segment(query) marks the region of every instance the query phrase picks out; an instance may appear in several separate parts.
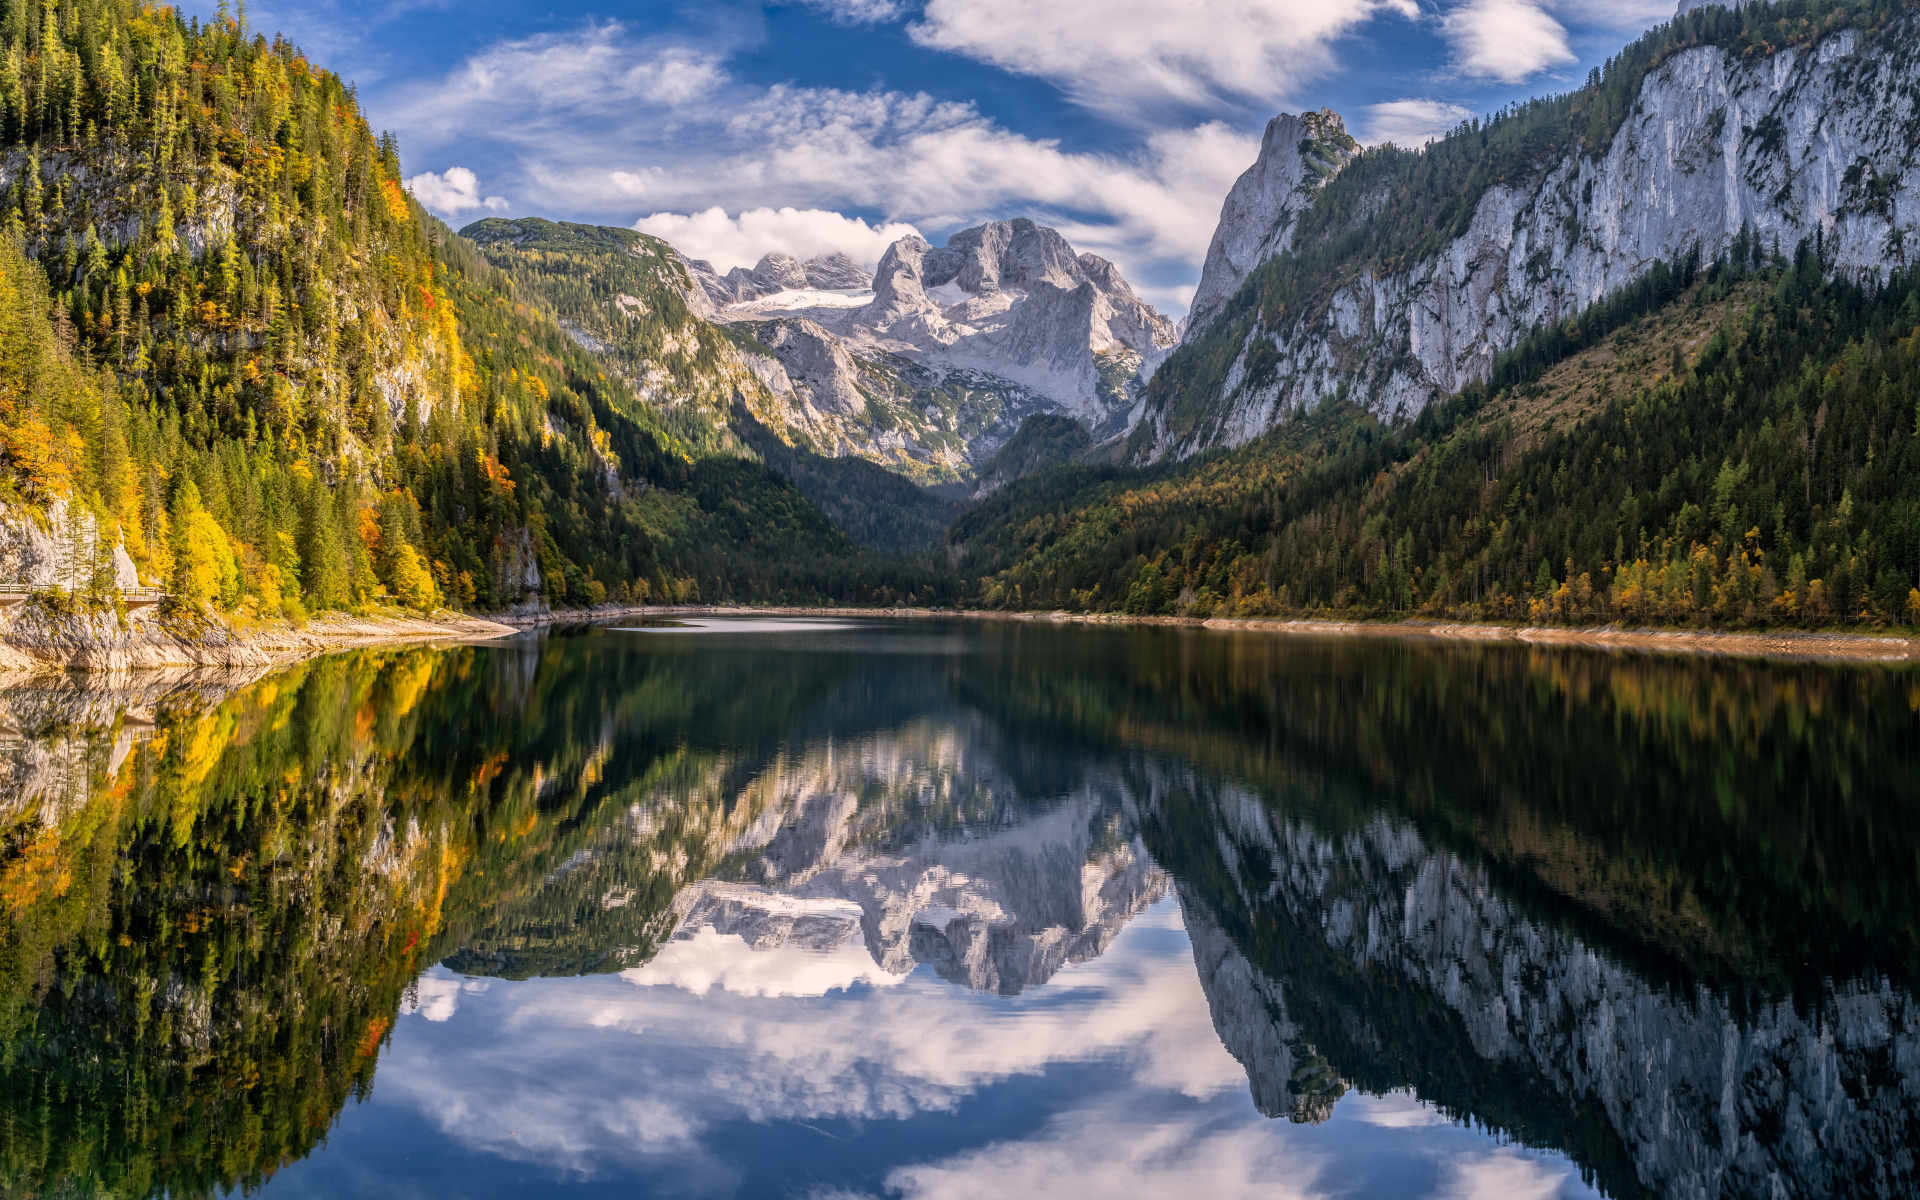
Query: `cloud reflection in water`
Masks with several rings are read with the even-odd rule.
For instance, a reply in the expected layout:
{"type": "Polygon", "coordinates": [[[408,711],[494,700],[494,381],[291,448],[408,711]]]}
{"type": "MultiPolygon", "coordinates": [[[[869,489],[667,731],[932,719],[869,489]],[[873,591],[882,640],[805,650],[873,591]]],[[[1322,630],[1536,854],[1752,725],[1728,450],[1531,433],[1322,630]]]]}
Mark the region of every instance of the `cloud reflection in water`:
{"type": "Polygon", "coordinates": [[[740,937],[706,931],[668,944],[654,962],[618,976],[469,982],[439,967],[420,981],[418,1006],[397,1030],[370,1103],[346,1111],[332,1152],[288,1169],[269,1190],[318,1194],[336,1183],[358,1140],[375,1128],[414,1127],[410,1158],[358,1181],[407,1195],[427,1169],[459,1195],[508,1194],[508,1177],[619,1193],[967,1196],[1076,1195],[1334,1196],[1406,1189],[1429,1195],[1587,1195],[1568,1161],[1500,1146],[1405,1096],[1350,1095],[1319,1128],[1265,1119],[1251,1106],[1245,1071],[1220,1044],[1197,976],[1177,901],[1165,898],[1136,918],[1097,960],[1065,965],[1049,983],[1009,997],[957,988],[924,966],[903,977],[879,971],[857,937],[829,949],[751,950],[740,937]],[[1381,1128],[1393,1128],[1398,1149],[1381,1147],[1381,1128]]]}

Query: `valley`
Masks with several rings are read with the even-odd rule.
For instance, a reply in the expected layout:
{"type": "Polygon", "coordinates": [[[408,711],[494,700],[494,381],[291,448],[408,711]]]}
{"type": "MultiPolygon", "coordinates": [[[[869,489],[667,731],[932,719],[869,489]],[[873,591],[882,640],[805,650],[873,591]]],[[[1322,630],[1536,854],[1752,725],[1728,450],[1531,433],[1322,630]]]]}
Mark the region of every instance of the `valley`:
{"type": "Polygon", "coordinates": [[[52,71],[10,83],[1,178],[13,248],[0,254],[13,352],[0,363],[7,537],[20,584],[46,594],[54,624],[112,613],[120,588],[160,587],[165,621],[292,629],[323,611],[521,613],[612,604],[910,604],[1201,618],[1399,619],[1723,629],[1901,629],[1920,621],[1920,428],[1912,395],[1916,287],[1903,258],[1914,178],[1900,149],[1912,114],[1904,56],[1920,20],[1904,3],[1825,0],[1687,11],[1641,37],[1578,89],[1469,121],[1419,150],[1360,145],[1331,109],[1277,117],[1221,209],[1190,316],[1178,325],[1142,299],[1112,263],[1024,216],[891,241],[871,268],[844,254],[776,255],[725,272],[635,229],[493,215],[453,232],[406,194],[397,143],[375,135],[341,82],[282,40],[112,0],[89,0],[50,25],[6,8],[9,43],[52,71]]]}

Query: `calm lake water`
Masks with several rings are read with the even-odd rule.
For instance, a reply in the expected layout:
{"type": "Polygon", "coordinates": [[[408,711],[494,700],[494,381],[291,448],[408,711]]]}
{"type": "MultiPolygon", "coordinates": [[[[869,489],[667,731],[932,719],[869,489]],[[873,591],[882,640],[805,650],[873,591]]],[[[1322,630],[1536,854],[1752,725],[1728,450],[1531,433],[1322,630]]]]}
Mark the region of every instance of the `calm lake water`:
{"type": "Polygon", "coordinates": [[[252,681],[184,678],[99,688],[54,679],[0,694],[0,1034],[0,1195],[995,1197],[1014,1196],[1686,1197],[1920,1195],[1920,671],[1198,631],[952,621],[703,621],[547,632],[489,645],[342,654],[252,681]]]}

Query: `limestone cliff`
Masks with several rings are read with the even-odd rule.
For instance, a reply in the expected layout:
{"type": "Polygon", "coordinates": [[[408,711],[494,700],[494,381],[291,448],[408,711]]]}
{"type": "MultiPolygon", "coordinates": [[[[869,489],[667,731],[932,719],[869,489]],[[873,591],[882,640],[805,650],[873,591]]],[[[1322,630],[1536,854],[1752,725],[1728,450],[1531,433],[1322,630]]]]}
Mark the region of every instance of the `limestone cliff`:
{"type": "Polygon", "coordinates": [[[1035,413],[1067,414],[1104,438],[1123,431],[1138,391],[1177,342],[1174,324],[1140,299],[1110,261],[1076,251],[1060,233],[1025,218],[964,229],[939,248],[911,235],[890,245],[871,278],[841,255],[800,263],[786,255],[767,255],[751,272],[738,267],[722,276],[700,261],[682,259],[713,319],[730,326],[767,398],[747,403],[753,414],[792,442],[831,456],[858,455],[927,482],[966,480],[1035,413]],[[822,337],[840,344],[827,352],[822,337]]]}
{"type": "Polygon", "coordinates": [[[1381,251],[1397,234],[1381,214],[1400,211],[1413,154],[1389,149],[1370,151],[1304,203],[1309,168],[1336,169],[1342,156],[1303,148],[1288,117],[1278,120],[1224,210],[1187,336],[1188,353],[1231,364],[1220,374],[1184,369],[1181,386],[1150,390],[1133,447],[1141,458],[1175,457],[1255,438],[1292,413],[1343,394],[1384,415],[1410,413],[1485,376],[1496,355],[1544,324],[1559,322],[1696,248],[1710,261],[1747,230],[1767,252],[1817,242],[1830,271],[1874,278],[1908,262],[1910,234],[1920,213],[1920,175],[1911,150],[1916,107],[1911,47],[1920,37],[1920,18],[1902,14],[1873,29],[1830,20],[1827,32],[1787,46],[1729,49],[1717,29],[1743,17],[1710,7],[1678,19],[1682,49],[1621,56],[1645,71],[1617,127],[1572,134],[1580,113],[1602,93],[1598,83],[1564,101],[1544,101],[1500,121],[1531,122],[1527,152],[1496,151],[1498,122],[1485,122],[1423,153],[1478,157],[1479,169],[1451,187],[1473,199],[1457,229],[1435,229],[1411,256],[1381,251]],[[1309,243],[1295,236],[1311,223],[1309,243]]]}
{"type": "Polygon", "coordinates": [[[1283,114],[1274,117],[1266,127],[1257,161],[1240,176],[1224,202],[1189,313],[1188,329],[1204,329],[1218,314],[1258,263],[1291,249],[1297,217],[1310,204],[1318,187],[1340,170],[1357,149],[1357,144],[1346,132],[1343,120],[1329,109],[1297,115],[1283,114]]]}

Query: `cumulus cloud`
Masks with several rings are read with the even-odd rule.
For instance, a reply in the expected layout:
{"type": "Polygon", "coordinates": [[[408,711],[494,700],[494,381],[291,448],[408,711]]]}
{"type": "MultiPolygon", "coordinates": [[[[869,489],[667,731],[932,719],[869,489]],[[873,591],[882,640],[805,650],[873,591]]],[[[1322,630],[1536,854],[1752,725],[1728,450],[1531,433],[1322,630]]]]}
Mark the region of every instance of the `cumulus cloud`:
{"type": "Polygon", "coordinates": [[[1466,72],[1516,84],[1541,71],[1578,61],[1569,46],[1567,30],[1541,7],[1529,0],[1472,0],[1446,14],[1441,25],[1466,72]]]}
{"type": "Polygon", "coordinates": [[[1580,20],[1586,24],[1627,31],[1639,31],[1664,22],[1674,17],[1676,5],[1665,0],[1583,0],[1577,10],[1580,20]]]}
{"type": "Polygon", "coordinates": [[[847,24],[863,24],[878,23],[896,20],[904,15],[904,6],[900,0],[802,0],[808,7],[823,11],[836,22],[847,24]]]}
{"type": "MultiPolygon", "coordinates": [[[[1101,959],[1064,967],[1045,988],[1013,997],[968,992],[921,970],[899,980],[845,990],[819,973],[829,959],[795,977],[793,955],[752,971],[723,950],[734,986],[705,988],[680,962],[602,977],[500,986],[418,1014],[447,1034],[427,1036],[418,1024],[402,1031],[379,1068],[382,1094],[427,1116],[443,1133],[469,1148],[585,1174],[612,1166],[708,1159],[703,1134],[742,1121],[898,1120],[953,1111],[983,1088],[1065,1064],[1106,1062],[1130,1086],[1184,1105],[1226,1100],[1245,1105],[1246,1072],[1220,1045],[1188,951],[1166,935],[1181,928],[1177,904],[1165,900],[1130,924],[1101,959]]],[[[436,967],[421,978],[422,996],[449,996],[462,981],[436,967]]]]}
{"type": "Polygon", "coordinates": [[[1111,1102],[1092,1110],[1068,1114],[1030,1141],[997,1143],[938,1162],[896,1169],[887,1179],[888,1189],[916,1200],[985,1200],[990,1197],[1068,1195],[1094,1200],[1157,1195],[1256,1200],[1295,1200],[1332,1194],[1317,1182],[1327,1165],[1324,1159],[1255,1125],[1217,1130],[1164,1121],[1111,1102]]]}
{"type": "Polygon", "coordinates": [[[1276,3],[1268,0],[1013,0],[931,0],[911,35],[923,45],[968,56],[1010,71],[1046,79],[1081,104],[1112,114],[1134,114],[1169,104],[1212,106],[1225,101],[1283,101],[1332,68],[1331,42],[1385,11],[1417,19],[1416,0],[1315,0],[1309,3],[1276,3]]]}
{"type": "Polygon", "coordinates": [[[569,34],[547,34],[500,43],[473,57],[434,89],[434,104],[451,112],[466,107],[494,112],[517,110],[538,127],[542,117],[561,110],[616,115],[637,105],[673,110],[700,102],[726,80],[720,50],[667,41],[631,39],[618,22],[606,22],[569,34]]]}
{"type": "Polygon", "coordinates": [[[626,973],[627,979],[641,986],[674,986],[701,996],[715,988],[742,996],[822,996],[863,983],[875,986],[894,986],[907,977],[891,975],[878,966],[858,936],[827,951],[789,945],[757,950],[738,934],[721,934],[709,925],[690,936],[669,941],[647,965],[626,973]]]}
{"type": "Polygon", "coordinates": [[[408,190],[428,209],[438,214],[450,217],[481,208],[493,211],[503,211],[509,207],[508,201],[498,195],[481,198],[478,178],[472,170],[464,167],[452,167],[442,173],[426,172],[410,177],[407,181],[408,190]]]}
{"type": "Polygon", "coordinates": [[[1451,1164],[1451,1177],[1439,1195],[1444,1200],[1550,1200],[1563,1194],[1566,1181],[1564,1168],[1544,1162],[1536,1156],[1508,1147],[1489,1152],[1462,1156],[1451,1164]]]}
{"type": "Polygon", "coordinates": [[[411,994],[402,1005],[401,1012],[405,1015],[420,1014],[426,1021],[443,1023],[451,1019],[457,1011],[461,993],[477,994],[487,991],[488,980],[463,980],[443,975],[426,975],[417,980],[411,994]]]}
{"type": "Polygon", "coordinates": [[[765,253],[782,252],[803,260],[839,251],[871,269],[893,241],[921,231],[911,223],[885,222],[874,225],[832,210],[760,207],[730,216],[725,209],[717,206],[687,214],[656,212],[634,223],[634,229],[662,238],[688,256],[710,262],[722,272],[736,266],[753,266],[765,253]]]}
{"type": "Polygon", "coordinates": [[[445,85],[410,96],[399,125],[426,134],[428,152],[484,138],[517,154],[516,203],[548,211],[653,214],[639,225],[697,256],[744,265],[769,249],[842,249],[861,261],[875,261],[889,225],[938,232],[982,220],[1025,215],[1061,228],[1076,246],[1114,260],[1145,298],[1166,307],[1183,307],[1228,187],[1257,155],[1257,138],[1216,121],[1155,132],[1120,154],[1076,151],[1010,130],[968,105],[903,91],[750,86],[725,76],[715,51],[667,47],[608,25],[496,46],[454,72],[445,85]],[[845,212],[879,214],[866,233],[845,212]]]}
{"type": "Polygon", "coordinates": [[[1471,114],[1471,110],[1461,105],[1425,99],[1404,99],[1368,105],[1364,140],[1369,144],[1392,143],[1403,148],[1415,149],[1443,136],[1471,114]]]}

